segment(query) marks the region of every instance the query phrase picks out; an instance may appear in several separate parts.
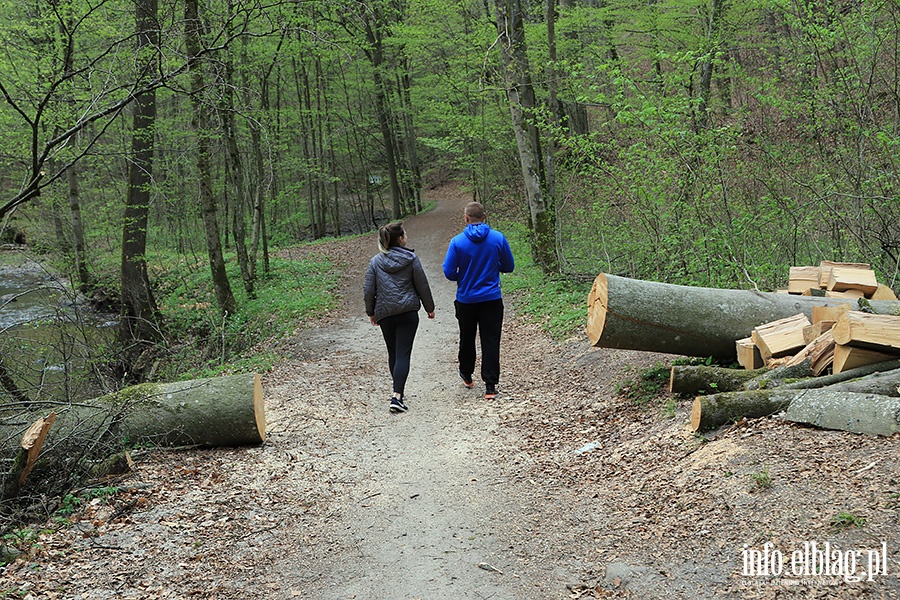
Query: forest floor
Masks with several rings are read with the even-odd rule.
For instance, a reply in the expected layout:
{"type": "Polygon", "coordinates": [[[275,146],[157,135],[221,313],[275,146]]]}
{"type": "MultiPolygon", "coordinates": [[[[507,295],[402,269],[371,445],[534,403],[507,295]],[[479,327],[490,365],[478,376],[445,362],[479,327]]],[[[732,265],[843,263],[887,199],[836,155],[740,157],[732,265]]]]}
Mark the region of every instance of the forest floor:
{"type": "Polygon", "coordinates": [[[307,247],[302,252],[326,254],[346,270],[340,310],[301,325],[287,347],[291,358],[264,375],[268,440],[259,447],[157,451],[138,456],[134,471],[111,484],[127,489],[109,503],[100,497],[78,510],[69,528],[48,527],[33,550],[0,571],[0,597],[41,599],[180,598],[553,600],[571,598],[900,598],[900,438],[877,438],[806,428],[772,419],[747,420],[703,439],[689,432],[690,399],[666,398],[638,405],[617,393],[643,370],[673,357],[590,347],[585,336],[556,342],[515,313],[515,298],[507,298],[499,399],[485,402],[481,388],[467,390],[456,376],[456,326],[452,306],[454,287],[441,276],[440,264],[448,239],[462,228],[463,194],[441,189],[435,209],[405,221],[411,245],[421,257],[437,300],[437,319],[421,319],[407,391],[410,412],[396,416],[387,412],[390,387],[383,341],[363,312],[361,287],[365,266],[375,250],[374,235],[307,247]],[[781,557],[781,577],[744,573],[748,550],[759,550],[773,570],[781,557]],[[828,544],[825,575],[808,574],[813,543],[819,551],[828,544]]]}

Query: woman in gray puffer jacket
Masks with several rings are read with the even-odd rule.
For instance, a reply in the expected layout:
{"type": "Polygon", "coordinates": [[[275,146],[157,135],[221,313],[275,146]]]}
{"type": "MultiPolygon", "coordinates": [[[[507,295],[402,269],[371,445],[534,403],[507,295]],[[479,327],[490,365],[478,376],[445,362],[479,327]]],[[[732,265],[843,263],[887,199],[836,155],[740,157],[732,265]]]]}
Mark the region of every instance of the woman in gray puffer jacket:
{"type": "Polygon", "coordinates": [[[390,411],[396,413],[407,412],[404,394],[406,381],[409,373],[412,348],[419,322],[418,310],[423,305],[429,318],[433,320],[435,307],[429,284],[421,263],[413,250],[406,248],[407,237],[401,221],[383,226],[379,231],[379,253],[370,260],[364,283],[364,295],[366,312],[374,326],[380,326],[387,347],[389,367],[393,380],[393,395],[390,401],[390,411]]]}

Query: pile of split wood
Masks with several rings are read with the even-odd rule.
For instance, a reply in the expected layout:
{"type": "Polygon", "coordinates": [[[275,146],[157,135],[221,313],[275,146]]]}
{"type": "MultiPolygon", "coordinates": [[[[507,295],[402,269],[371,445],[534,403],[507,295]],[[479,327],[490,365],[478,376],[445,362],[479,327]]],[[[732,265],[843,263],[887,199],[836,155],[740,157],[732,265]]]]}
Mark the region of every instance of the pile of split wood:
{"type": "Polygon", "coordinates": [[[594,346],[639,350],[738,361],[745,369],[674,366],[669,389],[679,394],[696,394],[691,416],[694,431],[706,431],[740,419],[760,417],[783,411],[786,420],[863,433],[889,435],[900,431],[900,304],[890,288],[878,283],[869,265],[824,261],[817,267],[792,267],[787,293],[699,288],[635,280],[600,273],[589,295],[587,332],[594,346]]]}

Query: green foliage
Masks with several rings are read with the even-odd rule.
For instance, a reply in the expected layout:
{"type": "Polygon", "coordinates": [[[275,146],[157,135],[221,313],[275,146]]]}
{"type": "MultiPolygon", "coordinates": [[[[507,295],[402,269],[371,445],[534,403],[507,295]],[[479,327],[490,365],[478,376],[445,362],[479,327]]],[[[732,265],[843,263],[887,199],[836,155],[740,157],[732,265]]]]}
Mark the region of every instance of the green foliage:
{"type": "Polygon", "coordinates": [[[514,273],[501,275],[503,290],[514,298],[518,311],[531,321],[540,325],[556,339],[561,339],[579,334],[583,335],[587,312],[586,303],[591,284],[563,276],[546,275],[534,263],[528,241],[528,232],[524,227],[518,224],[506,222],[498,226],[508,238],[516,261],[516,267],[514,273]]]}
{"type": "Polygon", "coordinates": [[[236,260],[230,260],[228,269],[239,308],[238,312],[226,319],[221,316],[216,305],[208,265],[202,262],[193,263],[175,255],[161,255],[153,256],[152,263],[157,271],[153,279],[159,282],[157,301],[169,327],[169,338],[181,341],[173,344],[164,376],[168,378],[210,376],[247,370],[266,371],[279,357],[266,343],[289,336],[304,320],[333,308],[336,302],[333,291],[340,277],[333,265],[327,261],[289,260],[274,256],[270,258],[270,272],[256,281],[255,298],[249,298],[241,284],[236,260]]]}
{"type": "Polygon", "coordinates": [[[858,516],[845,511],[841,511],[835,515],[830,520],[830,525],[835,532],[843,530],[852,527],[863,528],[868,520],[864,517],[858,516]]]}
{"type": "Polygon", "coordinates": [[[642,370],[637,378],[631,377],[625,379],[617,384],[617,396],[631,401],[636,405],[640,406],[654,403],[662,394],[669,380],[670,369],[662,363],[658,363],[652,367],[642,370]]]}
{"type": "Polygon", "coordinates": [[[769,489],[772,484],[772,479],[768,467],[764,466],[760,472],[751,475],[754,482],[755,487],[759,489],[769,489]]]}

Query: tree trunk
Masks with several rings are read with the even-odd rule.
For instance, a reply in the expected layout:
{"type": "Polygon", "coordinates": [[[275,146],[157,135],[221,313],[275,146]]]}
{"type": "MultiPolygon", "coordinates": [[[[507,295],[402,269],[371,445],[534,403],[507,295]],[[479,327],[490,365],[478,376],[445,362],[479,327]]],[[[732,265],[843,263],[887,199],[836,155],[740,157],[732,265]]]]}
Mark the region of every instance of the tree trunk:
{"type": "Polygon", "coordinates": [[[756,377],[749,380],[744,384],[744,389],[751,390],[762,389],[782,386],[786,380],[798,379],[802,379],[814,376],[810,359],[807,358],[795,364],[785,364],[762,373],[756,377]]]}
{"type": "Polygon", "coordinates": [[[839,430],[870,435],[890,436],[900,432],[900,398],[863,393],[826,390],[810,390],[797,396],[787,408],[784,419],[793,422],[812,425],[821,428],[839,430]]]}
{"type": "MultiPolygon", "coordinates": [[[[816,298],[778,293],[693,287],[632,279],[601,273],[595,280],[588,297],[588,313],[587,332],[593,346],[625,349],[734,360],[736,356],[736,340],[747,337],[756,326],[800,313],[811,318],[812,306],[847,304],[846,300],[830,298],[816,298]]],[[[900,301],[869,301],[876,313],[891,314],[900,309],[900,301]]]]}
{"type": "Polygon", "coordinates": [[[86,246],[80,201],[78,174],[78,168],[75,164],[67,169],[67,176],[69,207],[73,234],[75,266],[79,284],[78,289],[83,293],[87,292],[95,285],[87,266],[86,251],[86,246]]]}
{"type": "Polygon", "coordinates": [[[536,127],[528,121],[529,113],[535,109],[535,94],[531,79],[524,30],[524,16],[520,0],[495,0],[498,39],[504,71],[505,84],[514,133],[516,138],[523,183],[529,209],[533,240],[532,246],[535,262],[546,272],[555,272],[559,269],[556,252],[556,226],[551,194],[547,187],[548,182],[543,161],[553,161],[553,156],[543,156],[539,133],[536,127]]]}
{"type": "MultiPolygon", "coordinates": [[[[125,348],[123,369],[130,371],[144,345],[155,343],[162,337],[157,323],[158,311],[152,292],[145,259],[150,196],[153,171],[156,109],[156,91],[149,91],[135,98],[134,107],[131,160],[129,164],[129,177],[123,224],[123,236],[121,260],[121,309],[119,333],[119,342],[125,348]]],[[[136,23],[138,48],[147,50],[155,47],[158,43],[157,0],[142,0],[136,3],[136,23]]]]}
{"type": "Polygon", "coordinates": [[[237,306],[226,271],[217,217],[217,209],[212,189],[212,178],[209,155],[208,108],[203,96],[205,86],[201,58],[201,34],[202,28],[199,16],[198,0],[185,0],[185,44],[189,61],[189,71],[191,76],[190,95],[193,112],[192,122],[197,135],[197,166],[199,177],[200,206],[204,225],[206,242],[215,294],[221,314],[225,316],[232,315],[236,312],[237,306]]]}
{"type": "MultiPolygon", "coordinates": [[[[4,448],[4,454],[19,455],[18,442],[32,425],[48,415],[57,414],[43,444],[42,461],[51,469],[72,460],[72,456],[80,456],[93,464],[134,445],[168,446],[234,447],[259,444],[265,441],[265,417],[262,385],[258,374],[240,374],[229,376],[161,384],[147,383],[133,386],[105,396],[61,407],[56,402],[39,409],[31,408],[27,413],[17,412],[17,405],[6,405],[0,413],[0,438],[17,445],[4,448]]],[[[19,474],[10,472],[3,491],[8,495],[18,489],[11,477],[19,474]]]]}
{"type": "Polygon", "coordinates": [[[696,432],[708,431],[729,423],[738,421],[744,418],[756,418],[768,416],[784,409],[799,395],[807,392],[777,388],[770,390],[739,391],[699,396],[694,399],[691,415],[691,421],[692,429],[696,432]]]}
{"type": "MultiPolygon", "coordinates": [[[[224,127],[224,138],[226,149],[226,168],[227,178],[231,188],[234,201],[232,212],[234,243],[243,285],[249,299],[255,299],[255,283],[247,251],[247,243],[245,211],[249,203],[247,196],[247,188],[245,184],[244,166],[239,152],[235,120],[234,91],[234,68],[230,46],[225,52],[225,61],[224,70],[225,78],[223,96],[224,106],[222,120],[224,127]]],[[[233,11],[232,1],[228,0],[227,5],[229,23],[232,23],[233,11]]],[[[229,25],[229,35],[233,34],[231,25],[229,25]]]]}
{"type": "Polygon", "coordinates": [[[750,370],[725,368],[701,365],[672,365],[670,375],[669,392],[685,395],[695,395],[705,393],[732,392],[744,389],[744,384],[760,375],[769,369],[750,370]]]}
{"type": "Polygon", "coordinates": [[[809,389],[826,387],[853,380],[862,380],[873,374],[900,369],[900,360],[891,360],[883,362],[865,365],[835,374],[821,376],[810,378],[795,382],[783,384],[785,389],[809,389]]]}

